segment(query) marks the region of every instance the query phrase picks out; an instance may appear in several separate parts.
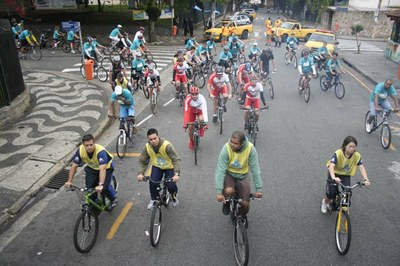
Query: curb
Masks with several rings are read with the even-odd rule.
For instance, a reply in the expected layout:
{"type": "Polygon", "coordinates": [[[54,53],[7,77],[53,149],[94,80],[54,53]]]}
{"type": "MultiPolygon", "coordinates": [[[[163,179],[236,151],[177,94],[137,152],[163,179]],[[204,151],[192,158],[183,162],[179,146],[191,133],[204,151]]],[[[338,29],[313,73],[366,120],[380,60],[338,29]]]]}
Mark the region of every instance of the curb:
{"type": "Polygon", "coordinates": [[[372,83],[374,84],[374,86],[379,83],[380,82],[378,82],[373,79],[368,75],[361,70],[356,66],[350,62],[350,61],[343,57],[340,59],[342,59],[344,63],[350,67],[355,70],[360,74],[366,79],[372,83]]]}

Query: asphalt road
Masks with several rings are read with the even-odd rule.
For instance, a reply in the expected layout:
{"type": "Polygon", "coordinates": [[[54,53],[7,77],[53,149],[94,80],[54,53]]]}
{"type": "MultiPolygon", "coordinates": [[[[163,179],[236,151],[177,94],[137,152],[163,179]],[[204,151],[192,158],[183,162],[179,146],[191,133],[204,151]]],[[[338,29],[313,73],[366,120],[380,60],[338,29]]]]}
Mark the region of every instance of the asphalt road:
{"type": "MultiPolygon", "coordinates": [[[[283,58],[284,49],[274,49],[278,71],[272,76],[275,87],[275,100],[268,100],[271,109],[262,113],[259,123],[260,129],[257,145],[261,166],[265,193],[262,200],[251,202],[248,233],[250,241],[250,265],[398,265],[400,258],[398,195],[400,184],[394,172],[399,163],[400,136],[398,130],[399,118],[393,115],[393,125],[398,129],[394,133],[392,149],[384,150],[380,145],[378,132],[368,135],[363,128],[364,116],[368,106],[368,89],[373,86],[351,70],[342,79],[347,91],[343,100],[336,99],[333,91],[324,92],[319,89],[319,80],[311,80],[311,100],[307,105],[297,91],[298,74],[292,67],[284,65],[283,58]],[[355,136],[372,184],[370,189],[358,189],[353,192],[351,213],[352,231],[352,241],[349,253],[343,257],[336,252],[334,234],[336,215],[325,215],[320,212],[320,205],[324,190],[326,174],[325,164],[347,135],[355,136]]],[[[138,157],[134,156],[122,160],[116,159],[118,168],[115,173],[120,183],[119,204],[110,214],[106,213],[100,216],[100,231],[96,245],[89,254],[83,255],[75,251],[72,240],[73,227],[80,210],[78,198],[73,192],[45,190],[13,227],[1,236],[2,240],[13,239],[7,245],[3,244],[0,259],[1,265],[172,265],[235,265],[232,244],[232,225],[229,218],[221,213],[221,205],[215,201],[214,169],[219,152],[234,130],[243,130],[243,114],[235,100],[229,101],[223,135],[219,134],[217,126],[211,124],[200,144],[198,167],[194,165],[194,154],[188,147],[188,138],[182,127],[182,109],[175,100],[162,107],[173,98],[173,89],[169,85],[160,96],[160,109],[155,116],[148,117],[151,113],[148,108],[137,117],[138,121],[143,121],[134,142],[128,147],[131,153],[140,152],[146,141],[146,130],[151,127],[156,127],[160,133],[174,144],[182,159],[182,177],[178,184],[180,203],[177,208],[168,208],[163,212],[164,224],[161,241],[158,248],[152,248],[146,232],[149,228],[150,213],[146,209],[149,198],[148,184],[135,181],[138,157]],[[121,212],[129,203],[134,203],[111,239],[106,239],[121,212]]],[[[117,131],[114,125],[99,141],[113,153],[117,131]]],[[[261,28],[264,20],[256,20],[255,26],[261,28]]],[[[77,178],[77,182],[82,184],[83,178],[77,178]]]]}

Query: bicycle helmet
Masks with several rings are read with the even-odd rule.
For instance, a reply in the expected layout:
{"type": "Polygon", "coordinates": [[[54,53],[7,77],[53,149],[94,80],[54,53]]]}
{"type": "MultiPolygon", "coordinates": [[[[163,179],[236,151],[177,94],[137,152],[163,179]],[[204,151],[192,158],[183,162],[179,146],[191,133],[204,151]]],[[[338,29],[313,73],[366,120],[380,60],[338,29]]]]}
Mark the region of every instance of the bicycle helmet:
{"type": "Polygon", "coordinates": [[[89,36],[88,38],[87,36],[87,41],[90,42],[94,41],[93,40],[93,38],[89,36]]]}
{"type": "Polygon", "coordinates": [[[138,36],[139,39],[143,39],[143,34],[139,33],[138,36]]]}
{"type": "Polygon", "coordinates": [[[148,66],[148,70],[151,71],[155,70],[154,69],[154,65],[153,64],[149,64],[148,66]]]}
{"type": "Polygon", "coordinates": [[[238,40],[237,36],[236,38],[235,36],[233,39],[232,37],[232,42],[237,42],[238,40]]]}
{"type": "Polygon", "coordinates": [[[193,94],[191,95],[195,94],[199,94],[199,88],[195,86],[192,86],[190,89],[190,94],[193,94]]]}
{"type": "Polygon", "coordinates": [[[224,51],[229,51],[229,48],[226,44],[223,48],[224,51]]]}
{"type": "Polygon", "coordinates": [[[118,24],[117,26],[118,28],[122,28],[122,25],[118,24]]]}
{"type": "Polygon", "coordinates": [[[122,93],[122,87],[118,85],[116,86],[115,87],[114,91],[116,95],[121,95],[122,93]]]}
{"type": "Polygon", "coordinates": [[[246,62],[245,65],[245,69],[247,72],[251,72],[249,71],[253,68],[252,67],[250,62],[246,62]]]}
{"type": "Polygon", "coordinates": [[[142,53],[138,51],[137,53],[136,51],[136,57],[141,57],[142,55],[142,53]]]}
{"type": "Polygon", "coordinates": [[[216,69],[216,73],[219,74],[223,74],[223,68],[220,66],[219,65],[216,69]]]}
{"type": "Polygon", "coordinates": [[[258,45],[256,41],[255,43],[254,41],[253,46],[257,46],[258,45]]]}
{"type": "Polygon", "coordinates": [[[250,81],[252,82],[256,82],[258,79],[257,75],[253,74],[250,76],[250,81]]]}

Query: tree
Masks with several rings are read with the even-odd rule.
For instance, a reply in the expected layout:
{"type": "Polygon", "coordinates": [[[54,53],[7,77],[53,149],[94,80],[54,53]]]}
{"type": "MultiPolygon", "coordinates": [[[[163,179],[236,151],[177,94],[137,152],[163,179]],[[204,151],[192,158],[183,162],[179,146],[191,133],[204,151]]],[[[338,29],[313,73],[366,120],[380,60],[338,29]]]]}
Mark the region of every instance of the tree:
{"type": "Polygon", "coordinates": [[[330,0],[307,0],[306,2],[307,6],[310,10],[312,13],[316,14],[315,26],[316,25],[326,7],[332,5],[334,1],[330,0]]]}
{"type": "Polygon", "coordinates": [[[155,30],[155,23],[159,18],[161,15],[162,10],[165,6],[167,4],[163,1],[159,0],[143,0],[138,2],[137,1],[139,9],[144,9],[149,18],[149,42],[153,42],[157,41],[157,36],[155,30]]]}
{"type": "Polygon", "coordinates": [[[362,25],[360,24],[356,24],[351,26],[352,35],[355,35],[356,36],[357,48],[357,53],[360,54],[360,50],[361,42],[359,42],[358,37],[358,33],[362,32],[364,29],[362,25]]]}

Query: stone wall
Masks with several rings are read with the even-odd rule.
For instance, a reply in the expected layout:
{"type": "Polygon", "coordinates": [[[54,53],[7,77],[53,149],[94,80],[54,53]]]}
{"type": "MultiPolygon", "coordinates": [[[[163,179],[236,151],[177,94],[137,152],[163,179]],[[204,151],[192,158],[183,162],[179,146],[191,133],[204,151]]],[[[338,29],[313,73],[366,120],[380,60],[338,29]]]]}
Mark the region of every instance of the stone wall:
{"type": "Polygon", "coordinates": [[[374,11],[349,11],[347,12],[337,11],[333,12],[332,25],[332,30],[338,27],[337,34],[344,35],[351,35],[351,26],[356,24],[360,24],[364,26],[364,31],[360,32],[359,35],[361,37],[376,38],[381,39],[386,39],[390,36],[393,24],[393,22],[386,16],[385,12],[380,12],[377,22],[375,22],[374,11]]]}

